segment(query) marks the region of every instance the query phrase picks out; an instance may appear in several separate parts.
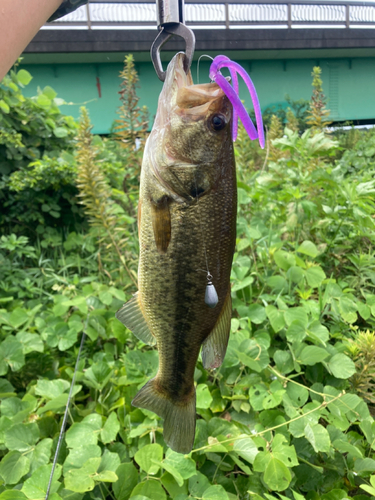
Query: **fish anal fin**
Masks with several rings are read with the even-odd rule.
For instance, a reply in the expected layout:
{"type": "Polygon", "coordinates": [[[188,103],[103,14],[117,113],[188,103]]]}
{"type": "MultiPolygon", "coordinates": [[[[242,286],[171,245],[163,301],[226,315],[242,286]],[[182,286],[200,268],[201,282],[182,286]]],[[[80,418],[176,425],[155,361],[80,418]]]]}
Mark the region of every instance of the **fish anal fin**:
{"type": "Polygon", "coordinates": [[[131,330],[136,337],[144,343],[152,346],[156,344],[156,340],[152,334],[149,328],[141,308],[138,291],[129,302],[127,302],[122,308],[118,310],[115,316],[120,321],[130,330],[131,330]]]}
{"type": "Polygon", "coordinates": [[[196,406],[195,388],[192,387],[191,395],[180,402],[173,401],[163,392],[159,390],[156,377],[147,382],[137,394],[132,402],[133,406],[149,410],[155,413],[164,419],[163,432],[164,439],[167,445],[174,451],[179,453],[188,454],[193,447],[195,434],[196,412],[196,406]]]}
{"type": "Polygon", "coordinates": [[[230,290],[229,290],[225,300],[224,304],[217,321],[213,329],[202,345],[202,358],[204,369],[211,369],[218,368],[223,362],[227,348],[229,338],[231,323],[231,314],[232,310],[231,305],[231,299],[230,290]]]}
{"type": "Polygon", "coordinates": [[[154,237],[157,249],[161,253],[166,253],[170,242],[171,236],[171,219],[169,205],[170,200],[167,196],[163,196],[161,199],[156,202],[152,202],[151,207],[152,226],[153,226],[154,237]]]}

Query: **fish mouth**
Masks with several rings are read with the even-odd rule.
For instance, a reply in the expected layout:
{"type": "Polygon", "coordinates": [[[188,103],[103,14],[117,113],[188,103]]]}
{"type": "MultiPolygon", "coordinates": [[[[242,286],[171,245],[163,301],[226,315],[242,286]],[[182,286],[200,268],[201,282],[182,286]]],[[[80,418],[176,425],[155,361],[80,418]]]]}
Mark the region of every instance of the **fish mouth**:
{"type": "Polygon", "coordinates": [[[175,84],[177,85],[176,104],[180,110],[185,115],[203,115],[207,113],[209,109],[218,108],[222,105],[222,98],[226,96],[223,91],[216,83],[198,84],[194,85],[190,71],[186,74],[184,67],[185,53],[178,53],[175,57],[173,70],[175,84]]]}

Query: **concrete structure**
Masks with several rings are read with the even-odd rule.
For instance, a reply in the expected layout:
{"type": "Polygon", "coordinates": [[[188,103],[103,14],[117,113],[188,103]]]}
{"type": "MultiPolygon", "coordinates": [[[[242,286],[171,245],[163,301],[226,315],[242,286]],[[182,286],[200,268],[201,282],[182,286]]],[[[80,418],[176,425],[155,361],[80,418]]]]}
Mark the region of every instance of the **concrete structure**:
{"type": "MultiPolygon", "coordinates": [[[[262,108],[275,105],[285,105],[285,94],[296,100],[302,98],[308,99],[311,94],[311,73],[313,65],[320,65],[323,71],[324,90],[328,98],[332,118],[337,121],[348,120],[375,121],[375,30],[366,26],[375,27],[375,4],[360,4],[362,11],[358,10],[358,3],[339,2],[327,10],[328,3],[291,0],[285,5],[280,0],[260,1],[255,5],[239,0],[228,2],[233,11],[217,0],[206,0],[205,4],[216,7],[211,13],[200,6],[188,25],[196,26],[196,59],[203,54],[216,55],[222,53],[241,63],[251,76],[257,89],[262,108]],[[307,15],[296,10],[305,4],[307,15]],[[208,30],[209,19],[203,18],[211,18],[212,28],[208,30]],[[257,12],[245,9],[259,7],[257,12]]],[[[148,106],[151,116],[155,113],[159,94],[162,84],[157,78],[149,58],[149,50],[157,29],[150,29],[148,18],[131,21],[97,21],[106,17],[97,9],[88,16],[84,6],[75,15],[78,20],[61,21],[41,30],[25,51],[23,65],[35,77],[25,90],[28,95],[36,94],[37,87],[51,86],[70,104],[62,107],[63,112],[77,116],[80,105],[85,104],[88,108],[97,133],[108,133],[115,118],[118,104],[119,72],[126,52],[134,54],[141,85],[139,90],[140,104],[148,106]],[[139,29],[133,29],[138,22],[139,29]]],[[[178,50],[184,49],[181,42],[177,39],[164,47],[163,59],[167,60],[178,50]]],[[[208,81],[209,60],[201,59],[199,75],[200,82],[208,81]]],[[[250,101],[243,86],[241,96],[250,108],[250,101]]],[[[101,0],[103,8],[118,7],[115,0],[108,6],[101,0]]],[[[191,69],[196,82],[196,62],[191,69]]],[[[133,0],[134,12],[141,7],[133,0]]]]}

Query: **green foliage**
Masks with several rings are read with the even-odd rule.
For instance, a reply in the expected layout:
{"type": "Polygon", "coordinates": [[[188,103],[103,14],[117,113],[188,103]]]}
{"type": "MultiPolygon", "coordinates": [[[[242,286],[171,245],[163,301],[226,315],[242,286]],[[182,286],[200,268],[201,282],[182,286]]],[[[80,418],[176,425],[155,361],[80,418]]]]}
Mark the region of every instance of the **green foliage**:
{"type": "MultiPolygon", "coordinates": [[[[370,152],[375,134],[367,131],[338,159],[339,142],[321,132],[286,129],[271,143],[276,155],[267,161],[240,129],[235,155],[239,174],[237,244],[231,276],[233,311],[228,349],[222,368],[207,373],[199,359],[195,373],[198,417],[193,451],[187,457],[168,450],[162,438],[162,421],[152,412],[132,407],[131,402],[139,387],[157,373],[158,352],[142,343],[114,317],[116,312],[135,289],[128,274],[124,274],[123,255],[134,277],[138,251],[134,216],[138,199],[133,177],[127,179],[132,187],[122,194],[123,166],[118,142],[91,136],[88,116],[83,110],[76,150],[65,148],[56,156],[42,155],[13,173],[7,181],[16,194],[36,193],[38,187],[53,194],[72,186],[80,192],[89,226],[71,233],[57,216],[55,228],[40,222],[33,239],[10,231],[0,237],[0,500],[36,500],[45,496],[82,332],[88,333],[77,371],[67,429],[52,484],[50,499],[183,500],[190,498],[209,500],[332,500],[350,498],[361,500],[375,496],[374,354],[375,304],[374,160],[370,152]]],[[[9,130],[8,144],[19,144],[18,132],[9,130]]],[[[20,81],[27,82],[27,73],[18,73],[20,81]]],[[[9,108],[0,103],[3,114],[9,108]]]]}

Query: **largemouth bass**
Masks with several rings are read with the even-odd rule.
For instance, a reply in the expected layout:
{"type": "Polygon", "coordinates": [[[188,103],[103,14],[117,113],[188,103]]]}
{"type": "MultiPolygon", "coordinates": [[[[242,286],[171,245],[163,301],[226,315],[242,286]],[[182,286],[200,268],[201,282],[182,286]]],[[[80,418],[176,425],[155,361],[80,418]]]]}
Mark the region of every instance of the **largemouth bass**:
{"type": "Polygon", "coordinates": [[[216,83],[194,85],[191,74],[184,71],[184,53],[179,53],[170,62],[159,102],[154,125],[146,145],[142,167],[138,218],[140,249],[138,280],[139,290],[131,300],[120,309],[116,316],[143,342],[157,346],[159,354],[159,368],[156,376],[139,391],[132,402],[134,406],[150,410],[164,419],[164,438],[169,447],[180,453],[190,453],[194,442],[196,413],[195,400],[194,371],[201,347],[203,364],[206,369],[220,367],[225,355],[229,336],[231,315],[230,273],[235,244],[236,218],[236,174],[231,129],[232,105],[216,83]],[[218,295],[207,299],[207,279],[211,281],[218,295]]]}

